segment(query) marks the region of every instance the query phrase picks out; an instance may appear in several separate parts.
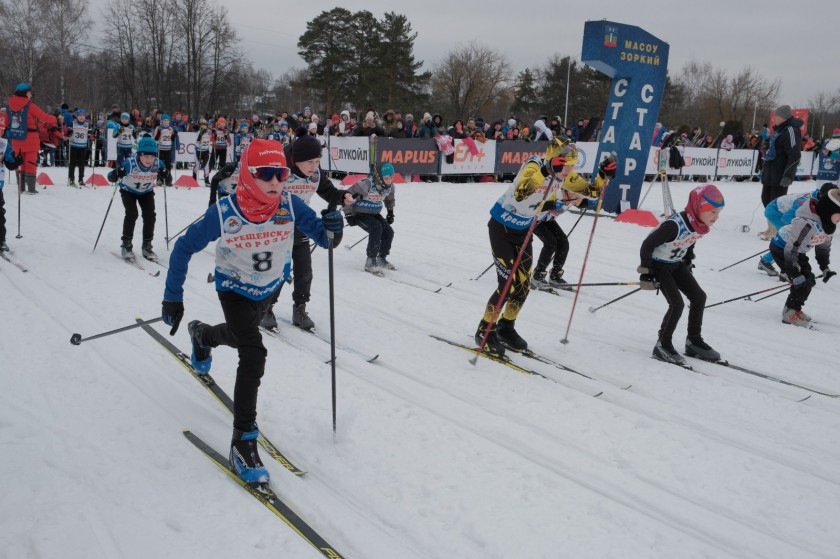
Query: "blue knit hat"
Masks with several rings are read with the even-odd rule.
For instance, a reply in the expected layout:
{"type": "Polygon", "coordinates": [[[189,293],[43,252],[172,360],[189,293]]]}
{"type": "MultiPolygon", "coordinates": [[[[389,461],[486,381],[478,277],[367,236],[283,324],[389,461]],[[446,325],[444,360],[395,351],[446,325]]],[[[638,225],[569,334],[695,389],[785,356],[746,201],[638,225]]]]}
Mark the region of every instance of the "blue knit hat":
{"type": "Polygon", "coordinates": [[[129,113],[125,112],[123,112],[122,114],[121,112],[120,119],[124,118],[129,119],[130,119],[130,117],[129,113]]]}
{"type": "Polygon", "coordinates": [[[74,113],[74,116],[78,117],[79,116],[86,116],[86,112],[85,109],[81,108],[77,108],[74,113]]]}
{"type": "Polygon", "coordinates": [[[15,90],[15,94],[24,94],[29,91],[31,91],[31,85],[27,83],[21,83],[16,86],[15,90]]]}
{"type": "Polygon", "coordinates": [[[138,143],[137,154],[139,155],[144,154],[148,154],[157,155],[158,150],[158,146],[156,141],[152,137],[148,136],[144,136],[144,137],[140,139],[138,143]]]}
{"type": "Polygon", "coordinates": [[[161,122],[165,120],[169,120],[171,121],[170,115],[166,114],[162,114],[160,119],[161,121],[161,122]]]}
{"type": "Polygon", "coordinates": [[[384,163],[381,168],[381,169],[380,173],[382,177],[390,176],[395,174],[395,170],[392,164],[390,163],[384,163]]]}

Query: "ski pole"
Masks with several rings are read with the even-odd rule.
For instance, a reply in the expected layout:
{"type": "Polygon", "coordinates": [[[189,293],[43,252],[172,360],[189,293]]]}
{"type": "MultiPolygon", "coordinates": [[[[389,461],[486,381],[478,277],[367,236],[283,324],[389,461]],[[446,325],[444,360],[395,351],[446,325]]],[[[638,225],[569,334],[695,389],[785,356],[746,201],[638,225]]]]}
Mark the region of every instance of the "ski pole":
{"type": "Polygon", "coordinates": [[[106,221],[115,196],[116,192],[119,188],[119,181],[115,186],[104,217],[104,218],[91,253],[95,252],[97,246],[106,221]]]}
{"type": "Polygon", "coordinates": [[[718,272],[723,271],[729,268],[758,256],[763,254],[769,250],[770,249],[764,249],[764,250],[738,261],[733,263],[718,270],[717,269],[718,272]]]}
{"type": "Polygon", "coordinates": [[[204,214],[201,214],[189,224],[186,226],[181,230],[170,238],[167,239],[167,243],[173,239],[178,237],[179,236],[184,232],[191,226],[204,216],[204,214]]]}
{"type": "Polygon", "coordinates": [[[317,243],[313,242],[312,243],[310,246],[310,254],[313,254],[315,250],[317,247],[317,243]]]}
{"type": "Polygon", "coordinates": [[[725,304],[731,302],[741,300],[751,300],[750,298],[751,296],[777,290],[777,289],[788,288],[792,283],[788,282],[781,286],[776,286],[743,295],[712,304],[704,307],[706,309],[725,304]]]}
{"type": "Polygon", "coordinates": [[[593,313],[600,309],[612,304],[633,294],[640,291],[641,289],[640,287],[627,293],[612,300],[598,307],[590,307],[589,312],[593,313]]]}
{"type": "Polygon", "coordinates": [[[501,312],[506,296],[510,289],[513,280],[517,273],[517,270],[523,255],[530,241],[537,222],[537,218],[541,212],[556,177],[553,172],[549,183],[537,208],[521,247],[511,269],[503,289],[499,294],[498,300],[494,306],[494,311],[490,321],[485,329],[481,342],[475,352],[475,356],[468,361],[475,366],[479,355],[482,353],[488,337],[501,312]]]}
{"type": "Polygon", "coordinates": [[[568,337],[577,301],[579,297],[586,266],[599,216],[602,207],[604,195],[606,191],[607,185],[604,185],[600,193],[597,205],[592,228],[585,253],[578,285],[576,289],[565,334],[563,338],[559,341],[564,344],[568,344],[568,337]]]}
{"type": "Polygon", "coordinates": [[[476,277],[471,279],[474,281],[479,279],[496,264],[494,263],[496,262],[492,263],[481,273],[476,277]]]}
{"type": "Polygon", "coordinates": [[[167,187],[164,181],[164,195],[165,217],[165,235],[167,251],[169,251],[169,246],[170,238],[169,240],[168,221],[168,212],[167,191],[167,187]]]}
{"type": "Polygon", "coordinates": [[[354,247],[369,237],[366,234],[364,237],[352,245],[345,247],[348,250],[352,250],[353,246],[354,247]]]}
{"type": "MultiPolygon", "coordinates": [[[[335,323],[334,300],[334,273],[333,250],[333,239],[334,235],[331,231],[327,233],[329,238],[328,245],[328,262],[329,296],[330,328],[330,353],[331,375],[332,409],[333,436],[336,437],[337,422],[336,421],[336,358],[335,349],[335,323]]],[[[328,206],[328,209],[322,211],[322,215],[335,211],[335,206],[328,206]]]]}
{"type": "Polygon", "coordinates": [[[71,345],[79,345],[83,342],[90,341],[99,338],[108,336],[146,325],[161,321],[164,319],[161,317],[156,318],[145,321],[137,322],[127,326],[88,337],[82,338],[81,334],[76,333],[72,334],[70,341],[71,345]]]}
{"type": "MultiPolygon", "coordinates": [[[[17,178],[18,192],[18,202],[17,206],[18,214],[17,232],[16,239],[21,239],[22,237],[20,232],[21,224],[21,183],[22,171],[17,171],[16,174],[17,178]]],[[[21,152],[19,152],[18,156],[21,157],[21,152]]]]}
{"type": "Polygon", "coordinates": [[[641,284],[638,280],[634,282],[617,282],[595,283],[587,283],[579,284],[578,287],[585,287],[608,286],[637,286],[641,284]]]}
{"type": "Polygon", "coordinates": [[[758,302],[770,297],[783,293],[787,292],[788,285],[782,285],[784,286],[779,286],[779,290],[777,292],[766,295],[757,299],[753,300],[754,302],[758,302]]]}
{"type": "Polygon", "coordinates": [[[569,237],[577,226],[583,216],[584,216],[588,209],[588,207],[585,207],[575,222],[567,235],[567,239],[569,237]]]}

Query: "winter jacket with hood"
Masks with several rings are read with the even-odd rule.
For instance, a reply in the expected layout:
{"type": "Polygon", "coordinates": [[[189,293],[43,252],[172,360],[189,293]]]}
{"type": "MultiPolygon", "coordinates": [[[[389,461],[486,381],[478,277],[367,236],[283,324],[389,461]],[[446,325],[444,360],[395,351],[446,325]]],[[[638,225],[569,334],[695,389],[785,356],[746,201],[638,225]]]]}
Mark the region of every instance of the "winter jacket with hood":
{"type": "Polygon", "coordinates": [[[762,172],[762,185],[787,187],[792,183],[796,175],[797,167],[801,158],[801,147],[802,143],[801,128],[803,121],[795,117],[791,117],[780,124],[776,127],[769,143],[762,172]]]}

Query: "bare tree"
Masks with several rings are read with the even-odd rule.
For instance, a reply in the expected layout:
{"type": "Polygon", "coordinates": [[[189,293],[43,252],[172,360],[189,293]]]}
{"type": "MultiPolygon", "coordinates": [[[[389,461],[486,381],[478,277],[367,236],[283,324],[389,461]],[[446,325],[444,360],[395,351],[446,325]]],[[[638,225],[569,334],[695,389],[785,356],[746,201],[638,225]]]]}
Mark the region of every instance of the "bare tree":
{"type": "Polygon", "coordinates": [[[432,83],[433,99],[447,107],[455,118],[465,119],[480,112],[504,95],[508,94],[513,82],[510,61],[501,53],[473,42],[450,52],[441,63],[434,68],[432,83]]]}
{"type": "Polygon", "coordinates": [[[88,0],[43,0],[43,15],[49,31],[44,34],[44,41],[51,55],[57,57],[59,85],[59,97],[61,102],[65,102],[66,62],[71,53],[72,47],[78,49],[77,41],[85,34],[86,26],[80,24],[87,19],[88,0]]]}
{"type": "Polygon", "coordinates": [[[3,63],[12,81],[21,81],[32,83],[43,69],[45,58],[45,51],[44,2],[40,0],[0,0],[0,31],[7,46],[3,63]]]}

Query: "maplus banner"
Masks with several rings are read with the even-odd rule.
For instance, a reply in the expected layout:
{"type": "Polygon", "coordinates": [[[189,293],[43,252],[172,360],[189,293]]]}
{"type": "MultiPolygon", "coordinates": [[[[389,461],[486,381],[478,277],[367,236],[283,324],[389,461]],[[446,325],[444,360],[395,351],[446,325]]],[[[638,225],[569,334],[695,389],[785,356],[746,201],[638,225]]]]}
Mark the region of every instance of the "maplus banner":
{"type": "Polygon", "coordinates": [[[441,175],[466,174],[493,174],[495,169],[496,151],[496,141],[490,140],[483,142],[472,140],[455,139],[452,144],[455,150],[453,163],[447,163],[445,158],[441,158],[441,175]]]}
{"type": "Polygon", "coordinates": [[[603,122],[603,131],[594,165],[613,151],[617,153],[618,165],[616,176],[611,182],[605,194],[604,210],[615,212],[637,207],[644,179],[654,127],[657,120],[665,85],[669,48],[668,44],[638,27],[602,20],[585,22],[581,61],[612,78],[611,92],[603,122]]]}
{"type": "Polygon", "coordinates": [[[524,162],[533,155],[543,156],[548,145],[548,141],[523,142],[525,141],[503,141],[498,143],[496,149],[497,157],[496,172],[499,174],[516,174],[524,162]]]}
{"type": "Polygon", "coordinates": [[[375,145],[376,166],[380,168],[383,163],[391,163],[394,167],[396,172],[402,174],[421,174],[432,175],[438,173],[438,161],[439,151],[434,140],[430,139],[411,139],[377,138],[375,145]]]}

